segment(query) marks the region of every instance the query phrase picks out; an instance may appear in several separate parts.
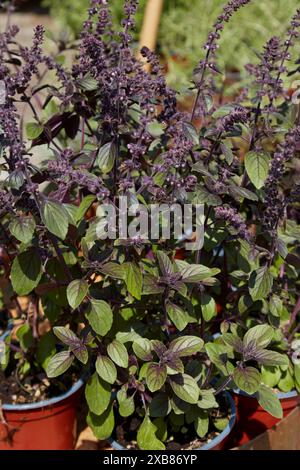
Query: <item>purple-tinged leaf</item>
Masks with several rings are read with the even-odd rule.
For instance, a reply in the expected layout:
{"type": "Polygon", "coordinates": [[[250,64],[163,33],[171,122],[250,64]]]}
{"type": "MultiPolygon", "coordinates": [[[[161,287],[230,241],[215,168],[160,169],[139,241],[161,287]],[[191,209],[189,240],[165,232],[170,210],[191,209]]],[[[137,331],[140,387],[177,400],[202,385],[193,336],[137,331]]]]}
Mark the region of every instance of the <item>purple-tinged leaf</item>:
{"type": "Polygon", "coordinates": [[[164,354],[167,350],[167,348],[161,341],[157,340],[151,340],[152,347],[155,352],[157,355],[160,360],[164,354]]]}
{"type": "Polygon", "coordinates": [[[128,353],[126,348],[123,344],[116,340],[113,341],[113,342],[108,345],[107,350],[109,356],[115,364],[116,364],[121,367],[126,368],[128,367],[128,359],[129,361],[128,353]]]}
{"type": "Polygon", "coordinates": [[[262,350],[256,350],[256,352],[248,359],[253,359],[257,361],[258,363],[269,366],[288,366],[289,362],[288,356],[281,354],[277,352],[264,349],[260,349],[262,350]]]}
{"type": "Polygon", "coordinates": [[[258,370],[253,367],[238,367],[234,370],[233,377],[234,381],[237,387],[252,396],[258,389],[260,385],[261,381],[261,376],[258,370]]]}
{"type": "Polygon", "coordinates": [[[151,341],[145,338],[138,338],[133,342],[132,347],[134,352],[137,357],[143,361],[150,361],[153,359],[152,352],[151,353],[153,345],[152,347],[151,341]]]}
{"type": "Polygon", "coordinates": [[[48,363],[46,369],[47,376],[50,378],[54,378],[61,375],[68,370],[72,363],[74,359],[74,355],[69,351],[62,351],[53,356],[48,363]]]}
{"type": "Polygon", "coordinates": [[[167,376],[167,369],[166,365],[160,365],[156,363],[150,363],[147,369],[146,375],[146,379],[147,385],[149,389],[151,392],[155,392],[161,389],[163,386],[166,380],[167,376]]]}
{"type": "Polygon", "coordinates": [[[60,339],[64,344],[68,345],[71,349],[75,349],[81,346],[82,342],[81,341],[73,331],[68,328],[64,327],[53,327],[53,331],[56,337],[60,339]]]}
{"type": "Polygon", "coordinates": [[[222,335],[222,339],[225,343],[231,347],[236,351],[242,354],[243,352],[243,343],[241,339],[237,336],[231,333],[226,333],[222,335]]]}
{"type": "Polygon", "coordinates": [[[88,352],[86,346],[83,344],[82,344],[77,348],[72,350],[73,353],[80,362],[84,364],[87,364],[88,360],[88,352]]]}
{"type": "Polygon", "coordinates": [[[203,347],[204,343],[204,342],[201,338],[194,336],[181,336],[172,341],[169,347],[169,350],[174,353],[176,353],[180,357],[189,356],[196,353],[201,351],[203,347]]]}
{"type": "Polygon", "coordinates": [[[157,253],[157,257],[160,269],[164,277],[165,276],[166,276],[173,273],[174,272],[174,268],[172,263],[168,256],[163,252],[162,251],[158,251],[157,253]]]}
{"type": "Polygon", "coordinates": [[[181,331],[185,329],[189,322],[190,318],[187,312],[186,313],[183,309],[176,305],[170,302],[169,301],[166,307],[166,308],[169,318],[179,331],[181,331]]]}

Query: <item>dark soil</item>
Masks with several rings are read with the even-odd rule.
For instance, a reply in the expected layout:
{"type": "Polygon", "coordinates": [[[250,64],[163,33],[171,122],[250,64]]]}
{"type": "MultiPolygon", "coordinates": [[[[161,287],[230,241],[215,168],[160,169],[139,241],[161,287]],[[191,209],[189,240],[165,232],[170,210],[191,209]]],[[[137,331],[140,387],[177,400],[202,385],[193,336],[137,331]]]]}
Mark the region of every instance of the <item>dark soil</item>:
{"type": "MultiPolygon", "coordinates": [[[[211,421],[209,432],[205,438],[198,438],[196,435],[193,424],[189,426],[185,426],[189,428],[187,433],[183,434],[179,432],[174,434],[171,438],[164,442],[166,450],[193,450],[201,448],[204,445],[210,442],[220,434],[220,431],[216,430],[211,421]]],[[[136,440],[134,440],[132,436],[136,436],[138,428],[142,420],[135,417],[126,419],[126,421],[117,424],[113,437],[116,441],[126,449],[131,450],[135,450],[139,449],[136,440]]],[[[220,409],[215,410],[213,418],[230,418],[230,414],[227,405],[225,405],[225,400],[220,400],[221,404],[220,409]]]]}
{"type": "Polygon", "coordinates": [[[30,376],[30,375],[21,381],[17,376],[16,371],[8,375],[0,370],[0,404],[26,404],[35,403],[58,396],[68,391],[77,380],[76,374],[64,377],[64,383],[57,379],[50,382],[44,373],[39,374],[36,376],[30,376]]]}

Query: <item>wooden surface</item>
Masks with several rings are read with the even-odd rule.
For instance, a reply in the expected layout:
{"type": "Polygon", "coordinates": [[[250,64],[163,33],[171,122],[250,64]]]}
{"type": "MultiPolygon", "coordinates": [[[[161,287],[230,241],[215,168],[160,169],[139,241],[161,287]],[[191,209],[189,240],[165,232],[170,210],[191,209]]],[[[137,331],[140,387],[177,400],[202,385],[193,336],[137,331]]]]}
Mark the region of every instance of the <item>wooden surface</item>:
{"type": "Polygon", "coordinates": [[[295,409],[285,418],[275,426],[250,442],[245,444],[239,448],[233,450],[300,450],[300,409],[299,407],[295,409]]]}

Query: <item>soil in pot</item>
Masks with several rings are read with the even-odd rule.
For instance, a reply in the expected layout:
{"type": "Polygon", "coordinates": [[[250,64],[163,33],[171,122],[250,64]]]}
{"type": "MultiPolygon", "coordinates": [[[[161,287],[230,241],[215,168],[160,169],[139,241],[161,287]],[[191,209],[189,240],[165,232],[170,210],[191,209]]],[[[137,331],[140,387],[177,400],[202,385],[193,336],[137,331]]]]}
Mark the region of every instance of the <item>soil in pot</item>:
{"type": "MultiPolygon", "coordinates": [[[[235,393],[234,398],[236,406],[237,416],[237,421],[234,430],[228,441],[228,446],[233,447],[237,447],[251,440],[276,425],[280,420],[267,413],[258,403],[256,399],[241,393],[235,393]]],[[[285,417],[296,407],[300,405],[300,395],[295,392],[288,393],[279,393],[279,396],[283,410],[283,417],[285,417]]]]}
{"type": "MultiPolygon", "coordinates": [[[[214,410],[211,417],[208,432],[204,439],[197,437],[195,430],[194,425],[185,424],[183,415],[174,415],[175,423],[177,419],[177,426],[178,430],[175,432],[173,427],[172,432],[167,425],[167,433],[172,436],[163,441],[167,451],[180,450],[199,450],[203,447],[213,443],[229,424],[232,412],[225,397],[220,397],[219,401],[220,405],[219,409],[214,410]]],[[[143,419],[135,416],[116,423],[116,427],[111,442],[115,441],[118,445],[116,447],[128,450],[138,450],[139,448],[136,439],[137,431],[143,419]]],[[[216,442],[216,445],[211,447],[212,450],[220,450],[225,447],[226,437],[220,442],[216,442]]],[[[161,430],[158,420],[152,419],[153,422],[157,424],[158,431],[157,436],[161,439],[162,437],[158,435],[161,430]]]]}
{"type": "Polygon", "coordinates": [[[51,382],[42,374],[27,378],[21,384],[14,372],[5,374],[0,371],[0,450],[70,450],[74,448],[76,436],[77,418],[77,409],[79,404],[83,382],[74,375],[64,377],[64,382],[51,380],[51,382]]]}

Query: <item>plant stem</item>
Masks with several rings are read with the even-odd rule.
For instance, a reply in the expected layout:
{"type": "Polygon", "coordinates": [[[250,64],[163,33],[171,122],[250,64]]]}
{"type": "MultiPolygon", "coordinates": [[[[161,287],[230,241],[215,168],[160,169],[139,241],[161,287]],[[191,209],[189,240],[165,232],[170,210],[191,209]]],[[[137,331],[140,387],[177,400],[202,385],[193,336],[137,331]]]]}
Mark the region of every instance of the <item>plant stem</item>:
{"type": "Polygon", "coordinates": [[[214,393],[214,395],[217,395],[221,393],[229,384],[232,380],[232,376],[230,375],[225,381],[214,393]]]}

